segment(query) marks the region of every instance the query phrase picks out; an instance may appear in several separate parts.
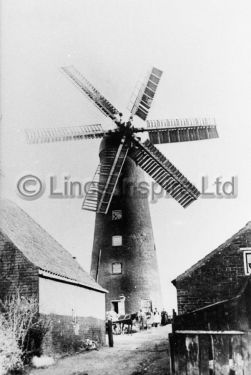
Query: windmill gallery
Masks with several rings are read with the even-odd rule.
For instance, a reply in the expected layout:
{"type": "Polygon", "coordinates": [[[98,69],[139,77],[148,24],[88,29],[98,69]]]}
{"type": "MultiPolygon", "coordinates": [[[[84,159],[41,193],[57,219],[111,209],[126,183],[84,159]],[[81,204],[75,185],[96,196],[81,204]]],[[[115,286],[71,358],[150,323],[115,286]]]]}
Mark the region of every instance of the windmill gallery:
{"type": "Polygon", "coordinates": [[[144,183],[144,171],[184,208],[188,206],[199,197],[200,193],[184,176],[153,144],[159,144],[203,140],[218,137],[215,121],[209,119],[159,120],[146,120],[160,80],[162,76],[162,71],[153,67],[141,86],[132,103],[129,118],[125,121],[122,114],[81,74],[73,66],[61,68],[63,72],[74,83],[81,92],[85,94],[98,109],[112,120],[112,129],[104,130],[100,124],[64,128],[42,129],[26,129],[28,143],[39,143],[59,141],[86,140],[94,138],[102,138],[99,151],[100,163],[97,168],[85,196],[82,208],[96,213],[93,247],[92,252],[91,275],[99,284],[109,292],[106,296],[106,311],[113,310],[119,314],[132,313],[141,309],[148,311],[155,307],[161,307],[161,296],[156,251],[147,196],[129,193],[138,190],[139,185],[144,183]],[[146,126],[141,128],[135,121],[135,117],[145,122],[146,126]],[[148,133],[149,139],[143,142],[138,135],[148,133]]]}

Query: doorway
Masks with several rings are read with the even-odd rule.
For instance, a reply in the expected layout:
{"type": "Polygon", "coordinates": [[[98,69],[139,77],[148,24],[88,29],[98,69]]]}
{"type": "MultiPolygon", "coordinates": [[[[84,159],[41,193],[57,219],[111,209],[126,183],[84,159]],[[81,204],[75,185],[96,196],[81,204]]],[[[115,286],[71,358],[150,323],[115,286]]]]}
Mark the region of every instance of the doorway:
{"type": "Polygon", "coordinates": [[[112,310],[114,311],[118,314],[119,313],[119,309],[118,304],[119,306],[119,301],[113,301],[111,302],[112,306],[112,310]]]}
{"type": "Polygon", "coordinates": [[[123,298],[123,299],[111,301],[111,307],[112,311],[114,311],[119,315],[124,315],[125,313],[125,298],[123,298]]]}

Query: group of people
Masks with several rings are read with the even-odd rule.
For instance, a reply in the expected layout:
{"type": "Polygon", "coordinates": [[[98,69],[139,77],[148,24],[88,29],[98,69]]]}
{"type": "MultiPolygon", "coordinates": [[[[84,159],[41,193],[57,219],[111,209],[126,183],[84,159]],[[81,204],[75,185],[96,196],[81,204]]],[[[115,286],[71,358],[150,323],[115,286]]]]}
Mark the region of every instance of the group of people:
{"type": "Polygon", "coordinates": [[[106,320],[111,322],[113,334],[117,334],[124,333],[124,329],[129,331],[128,323],[131,322],[131,330],[134,324],[139,330],[148,329],[152,327],[164,326],[169,323],[169,319],[166,311],[164,308],[160,313],[156,307],[151,311],[145,311],[141,308],[138,313],[133,314],[121,315],[118,314],[114,311],[108,311],[107,313],[106,320]]]}
{"type": "Polygon", "coordinates": [[[138,314],[138,320],[140,327],[140,329],[147,329],[153,327],[157,327],[160,325],[164,325],[168,324],[168,317],[167,312],[163,309],[161,313],[159,312],[157,308],[156,307],[153,311],[145,312],[141,309],[140,310],[138,314]]]}

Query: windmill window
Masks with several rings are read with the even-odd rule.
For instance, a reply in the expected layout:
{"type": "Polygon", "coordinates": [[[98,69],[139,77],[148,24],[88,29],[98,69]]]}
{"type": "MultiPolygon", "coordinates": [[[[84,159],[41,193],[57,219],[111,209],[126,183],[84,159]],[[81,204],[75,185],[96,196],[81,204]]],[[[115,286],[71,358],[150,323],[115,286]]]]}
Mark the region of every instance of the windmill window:
{"type": "Polygon", "coordinates": [[[112,213],[112,220],[121,220],[122,218],[122,210],[113,210],[112,213]]]}
{"type": "Polygon", "coordinates": [[[112,246],[121,246],[122,244],[122,236],[118,235],[114,236],[112,236],[112,246]]]}
{"type": "Polygon", "coordinates": [[[113,263],[112,266],[112,274],[121,274],[122,272],[122,264],[120,263],[113,263]]]}

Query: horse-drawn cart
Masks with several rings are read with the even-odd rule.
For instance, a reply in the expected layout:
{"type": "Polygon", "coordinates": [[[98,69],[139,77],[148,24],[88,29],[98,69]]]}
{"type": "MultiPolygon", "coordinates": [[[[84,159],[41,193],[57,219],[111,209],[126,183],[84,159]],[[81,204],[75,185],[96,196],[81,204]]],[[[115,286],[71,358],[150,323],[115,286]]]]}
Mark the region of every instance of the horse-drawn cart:
{"type": "Polygon", "coordinates": [[[137,319],[137,313],[132,313],[134,314],[127,314],[118,316],[117,320],[112,321],[113,329],[113,333],[116,334],[131,333],[132,335],[132,328],[135,323],[136,323],[137,319]]]}

